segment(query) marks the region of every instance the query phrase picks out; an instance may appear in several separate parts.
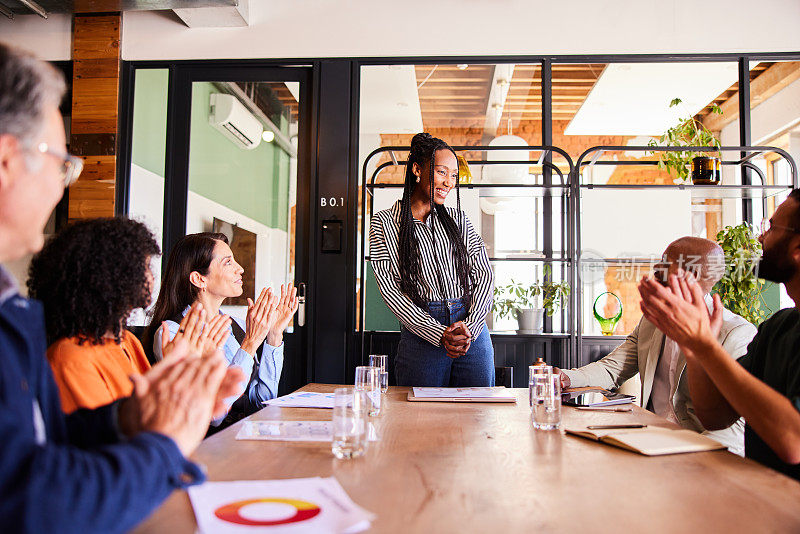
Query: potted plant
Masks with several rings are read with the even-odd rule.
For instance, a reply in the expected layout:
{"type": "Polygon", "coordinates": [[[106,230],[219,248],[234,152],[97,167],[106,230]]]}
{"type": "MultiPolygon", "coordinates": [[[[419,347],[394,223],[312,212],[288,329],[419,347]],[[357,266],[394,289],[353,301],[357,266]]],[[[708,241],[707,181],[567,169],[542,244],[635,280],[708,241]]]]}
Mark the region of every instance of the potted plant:
{"type": "MultiPolygon", "coordinates": [[[[716,185],[720,183],[721,177],[720,169],[721,165],[720,142],[704,125],[692,116],[688,116],[679,120],[677,124],[669,129],[657,140],[651,140],[648,145],[654,147],[708,146],[717,150],[708,153],[687,151],[668,151],[659,153],[659,168],[664,169],[676,176],[675,183],[685,183],[689,177],[690,167],[692,182],[696,185],[716,185]]],[[[723,114],[721,108],[716,104],[712,104],[710,113],[723,114]]],[[[675,98],[669,104],[670,108],[680,105],[683,101],[679,98],[675,98]]]]}
{"type": "Polygon", "coordinates": [[[551,281],[549,276],[551,271],[549,265],[543,268],[544,281],[526,285],[512,280],[509,285],[495,287],[493,308],[500,318],[513,316],[517,319],[519,326],[518,333],[542,333],[542,321],[545,313],[549,316],[553,315],[557,309],[564,305],[570,290],[569,284],[565,281],[557,283],[551,281]]]}
{"type": "Polygon", "coordinates": [[[725,273],[719,282],[714,286],[713,291],[719,294],[725,308],[743,317],[750,322],[757,326],[765,319],[768,309],[763,299],[763,295],[765,282],[757,278],[755,266],[761,253],[761,247],[751,227],[746,223],[742,223],[736,226],[727,226],[717,234],[716,239],[723,250],[726,262],[725,273]]]}

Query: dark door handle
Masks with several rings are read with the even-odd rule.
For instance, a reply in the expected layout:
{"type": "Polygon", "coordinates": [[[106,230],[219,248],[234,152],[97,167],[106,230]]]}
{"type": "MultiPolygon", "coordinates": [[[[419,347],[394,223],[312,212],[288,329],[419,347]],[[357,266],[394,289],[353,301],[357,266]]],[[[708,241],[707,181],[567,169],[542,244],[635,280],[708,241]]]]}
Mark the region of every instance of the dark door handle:
{"type": "Polygon", "coordinates": [[[299,283],[297,287],[298,287],[298,300],[299,304],[298,308],[297,325],[302,328],[305,324],[306,298],[306,283],[299,283]]]}

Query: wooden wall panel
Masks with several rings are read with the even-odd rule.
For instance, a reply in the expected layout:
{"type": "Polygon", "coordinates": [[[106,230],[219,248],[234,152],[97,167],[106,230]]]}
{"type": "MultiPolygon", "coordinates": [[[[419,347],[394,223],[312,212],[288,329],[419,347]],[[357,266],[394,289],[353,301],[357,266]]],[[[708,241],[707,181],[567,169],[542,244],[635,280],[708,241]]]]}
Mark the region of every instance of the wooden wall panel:
{"type": "Polygon", "coordinates": [[[115,197],[121,26],[121,14],[85,15],[79,14],[74,17],[73,40],[73,78],[70,150],[85,159],[85,168],[79,181],[69,189],[68,216],[70,220],[113,216],[115,212],[115,197]]]}

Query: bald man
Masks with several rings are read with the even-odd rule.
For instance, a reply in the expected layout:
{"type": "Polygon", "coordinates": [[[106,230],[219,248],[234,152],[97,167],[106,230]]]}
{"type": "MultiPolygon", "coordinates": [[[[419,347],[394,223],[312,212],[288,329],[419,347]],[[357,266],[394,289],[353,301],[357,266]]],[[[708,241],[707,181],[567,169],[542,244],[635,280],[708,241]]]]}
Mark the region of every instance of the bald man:
{"type": "MultiPolygon", "coordinates": [[[[638,372],[641,377],[641,401],[643,407],[681,426],[704,434],[722,443],[733,453],[744,455],[744,423],[741,418],[725,429],[706,431],[694,411],[685,374],[686,358],[676,343],[667,337],[646,319],[642,318],[639,324],[621,345],[602,359],[577,369],[561,371],[563,387],[599,386],[608,389],[616,388],[638,372]]],[[[693,237],[683,237],[670,244],[665,251],[661,262],[655,266],[654,275],[662,284],[666,284],[667,276],[681,269],[693,273],[705,296],[706,304],[711,308],[713,304],[708,293],[724,272],[725,262],[723,250],[714,241],[693,237]]],[[[717,339],[733,360],[745,354],[748,345],[756,333],[756,328],[742,317],[724,309],[723,323],[717,339]]]]}

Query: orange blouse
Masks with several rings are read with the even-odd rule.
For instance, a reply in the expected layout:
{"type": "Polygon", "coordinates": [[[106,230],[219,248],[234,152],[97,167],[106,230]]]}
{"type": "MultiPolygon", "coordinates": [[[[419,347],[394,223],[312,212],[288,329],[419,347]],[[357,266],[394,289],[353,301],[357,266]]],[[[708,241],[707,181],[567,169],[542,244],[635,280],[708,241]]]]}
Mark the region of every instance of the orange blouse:
{"type": "Polygon", "coordinates": [[[81,345],[76,338],[66,338],[56,341],[47,349],[47,357],[53,370],[54,376],[60,392],[62,407],[67,414],[79,408],[94,408],[99,407],[131,394],[133,386],[128,376],[146,372],[150,367],[141,343],[131,332],[124,330],[120,344],[108,341],[100,345],[94,345],[87,341],[81,345]]]}

